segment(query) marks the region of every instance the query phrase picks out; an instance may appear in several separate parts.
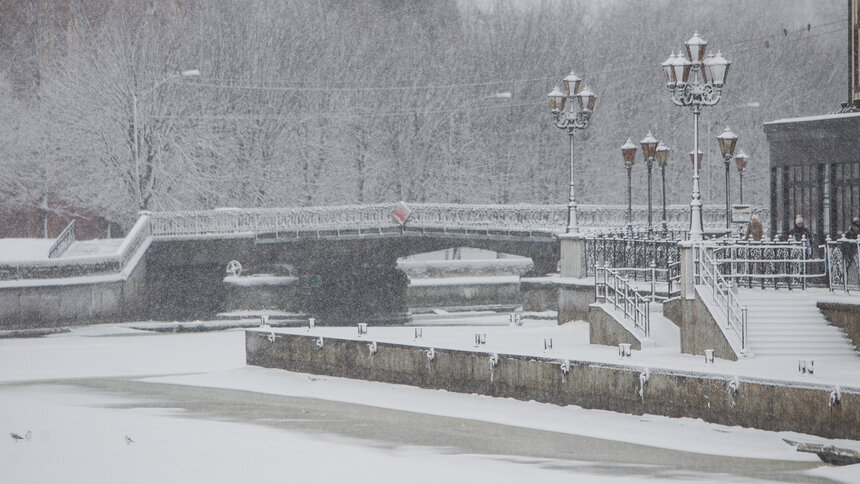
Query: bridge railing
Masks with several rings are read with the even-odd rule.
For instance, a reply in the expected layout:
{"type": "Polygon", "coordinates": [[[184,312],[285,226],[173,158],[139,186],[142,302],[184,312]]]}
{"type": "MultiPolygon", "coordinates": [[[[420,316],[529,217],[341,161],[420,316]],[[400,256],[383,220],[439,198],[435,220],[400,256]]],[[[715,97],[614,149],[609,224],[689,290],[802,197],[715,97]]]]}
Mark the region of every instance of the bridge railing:
{"type": "Polygon", "coordinates": [[[828,239],[824,245],[827,271],[828,275],[828,285],[831,290],[839,290],[847,292],[854,291],[860,291],[860,239],[844,239],[832,240],[828,239]]]}
{"type": "MultiPolygon", "coordinates": [[[[697,245],[695,249],[695,267],[697,271],[697,283],[705,286],[704,296],[710,296],[718,311],[723,314],[722,321],[726,329],[733,331],[738,338],[742,350],[746,350],[747,338],[747,327],[748,309],[737,296],[737,285],[733,284],[732,280],[724,277],[719,268],[719,262],[713,258],[714,246],[697,245]]],[[[719,317],[716,313],[714,316],[719,317]]]]}
{"type": "Polygon", "coordinates": [[[809,286],[825,287],[828,283],[825,270],[825,258],[815,256],[815,252],[805,241],[763,241],[719,240],[708,243],[709,252],[722,276],[740,286],[769,288],[805,289],[809,286]]]}

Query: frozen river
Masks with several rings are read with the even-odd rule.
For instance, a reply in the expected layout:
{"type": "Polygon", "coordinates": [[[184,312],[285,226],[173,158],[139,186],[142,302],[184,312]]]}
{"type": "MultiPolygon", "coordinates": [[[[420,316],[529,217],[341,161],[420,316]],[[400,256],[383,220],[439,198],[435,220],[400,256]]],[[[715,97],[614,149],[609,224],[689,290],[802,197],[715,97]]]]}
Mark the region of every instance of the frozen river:
{"type": "Polygon", "coordinates": [[[692,481],[699,482],[857,482],[858,466],[836,468],[824,465],[811,455],[795,453],[777,433],[712,425],[687,419],[636,416],[382,384],[319,377],[244,366],[242,331],[157,335],[104,326],[34,340],[0,340],[0,431],[21,433],[32,430],[32,439],[17,443],[5,436],[0,456],[5,482],[404,482],[618,482],[692,481]],[[125,434],[135,442],[126,445],[125,434]]]}

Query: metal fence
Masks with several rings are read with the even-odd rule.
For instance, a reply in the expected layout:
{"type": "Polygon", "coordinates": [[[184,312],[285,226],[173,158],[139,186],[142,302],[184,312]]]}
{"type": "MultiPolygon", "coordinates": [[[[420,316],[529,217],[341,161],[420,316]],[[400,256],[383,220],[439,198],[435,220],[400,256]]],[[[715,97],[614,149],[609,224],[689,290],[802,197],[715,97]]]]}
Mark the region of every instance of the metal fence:
{"type": "Polygon", "coordinates": [[[58,258],[76,241],[76,221],[73,219],[60,234],[48,250],[48,258],[58,258]]]}
{"type": "Polygon", "coordinates": [[[623,269],[615,269],[607,267],[597,267],[595,278],[595,297],[598,302],[607,302],[612,303],[614,308],[621,311],[625,318],[633,322],[635,328],[642,330],[645,338],[650,337],[650,320],[649,299],[638,292],[631,285],[629,279],[622,276],[623,269]]]}
{"type": "MultiPolygon", "coordinates": [[[[630,237],[604,236],[597,236],[585,238],[585,261],[588,275],[596,275],[596,267],[651,269],[652,265],[658,270],[657,276],[659,281],[667,282],[679,276],[680,248],[677,241],[666,239],[643,239],[630,237]]],[[[645,279],[650,275],[647,271],[638,271],[631,274],[634,280],[645,279]]]]}
{"type": "Polygon", "coordinates": [[[860,291],[860,239],[844,239],[828,240],[824,244],[826,264],[828,276],[827,282],[830,290],[855,291],[860,291]]]}
{"type": "Polygon", "coordinates": [[[732,281],[738,286],[770,288],[805,289],[810,286],[826,287],[828,283],[825,258],[816,256],[816,252],[805,240],[799,241],[759,241],[725,240],[712,241],[704,246],[716,265],[722,277],[732,281]]]}

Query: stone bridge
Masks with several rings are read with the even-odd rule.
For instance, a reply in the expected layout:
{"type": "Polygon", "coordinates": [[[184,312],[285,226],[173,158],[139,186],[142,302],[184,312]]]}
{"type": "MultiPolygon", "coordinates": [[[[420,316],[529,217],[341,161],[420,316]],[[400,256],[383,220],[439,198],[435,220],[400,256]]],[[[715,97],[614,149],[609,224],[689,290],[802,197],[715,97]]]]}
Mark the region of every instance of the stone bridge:
{"type": "MultiPolygon", "coordinates": [[[[473,247],[530,257],[536,274],[555,273],[559,258],[558,235],[564,232],[567,220],[567,205],[473,205],[402,203],[272,209],[219,209],[207,211],[145,212],[113,255],[105,257],[62,257],[32,264],[0,266],[0,281],[8,286],[18,279],[55,279],[121,273],[135,284],[123,282],[122,299],[136,293],[135,311],[122,311],[128,317],[160,319],[203,319],[223,310],[225,268],[231,259],[264,271],[276,264],[289,264],[299,279],[298,288],[301,310],[314,314],[323,325],[359,321],[397,323],[409,320],[405,297],[408,278],[395,265],[399,257],[456,247],[473,247]]],[[[626,206],[579,206],[578,219],[582,232],[618,229],[626,224],[626,206]]],[[[688,225],[688,206],[671,206],[668,212],[669,228],[682,229],[688,225]]],[[[706,226],[723,225],[722,207],[705,207],[706,226]]],[[[633,217],[640,222],[646,219],[646,209],[636,206],[633,217]]],[[[58,239],[57,246],[67,246],[70,255],[79,242],[65,243],[58,239]]]]}

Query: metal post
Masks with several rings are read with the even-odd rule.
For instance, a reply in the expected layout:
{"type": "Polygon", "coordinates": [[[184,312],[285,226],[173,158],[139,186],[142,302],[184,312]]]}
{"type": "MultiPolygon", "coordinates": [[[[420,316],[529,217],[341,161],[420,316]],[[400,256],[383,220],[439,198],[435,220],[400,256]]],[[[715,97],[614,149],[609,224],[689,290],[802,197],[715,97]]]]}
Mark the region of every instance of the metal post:
{"type": "Polygon", "coordinates": [[[725,167],[726,193],[725,197],[726,215],[726,228],[729,229],[731,228],[731,222],[730,199],[730,162],[731,158],[727,157],[725,160],[725,167]]]}
{"type": "Polygon", "coordinates": [[[703,240],[702,200],[701,199],[698,162],[699,143],[698,138],[699,117],[701,113],[701,107],[698,103],[693,105],[694,123],[694,143],[693,156],[694,160],[693,167],[694,171],[693,182],[692,199],[690,203],[691,213],[690,240],[695,242],[703,240]]]}
{"type": "Polygon", "coordinates": [[[652,172],[653,158],[646,159],[647,165],[647,173],[648,195],[648,213],[647,217],[648,223],[648,237],[650,240],[653,236],[652,213],[652,172]]]}
{"type": "Polygon", "coordinates": [[[569,191],[568,214],[568,222],[566,232],[569,234],[578,234],[577,211],[577,206],[575,198],[574,175],[574,135],[575,129],[573,127],[568,128],[569,136],[569,149],[570,153],[569,174],[569,191]]]}
{"type": "Polygon", "coordinates": [[[628,183],[628,191],[627,226],[627,231],[630,236],[633,232],[632,225],[632,163],[626,163],[628,183]]]}
{"type": "Polygon", "coordinates": [[[743,174],[744,170],[739,170],[739,194],[740,204],[743,204],[743,174]]]}
{"type": "Polygon", "coordinates": [[[139,144],[138,137],[138,103],[136,93],[132,93],[133,109],[133,118],[132,122],[133,126],[133,145],[134,180],[134,192],[136,197],[137,207],[138,211],[143,209],[141,202],[142,198],[140,188],[139,144]]]}
{"type": "Polygon", "coordinates": [[[662,191],[662,230],[664,237],[668,236],[668,232],[666,214],[666,189],[665,168],[665,164],[661,164],[662,191]]]}

